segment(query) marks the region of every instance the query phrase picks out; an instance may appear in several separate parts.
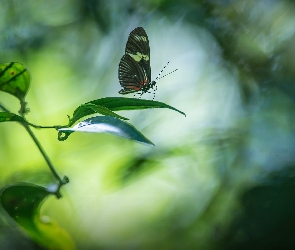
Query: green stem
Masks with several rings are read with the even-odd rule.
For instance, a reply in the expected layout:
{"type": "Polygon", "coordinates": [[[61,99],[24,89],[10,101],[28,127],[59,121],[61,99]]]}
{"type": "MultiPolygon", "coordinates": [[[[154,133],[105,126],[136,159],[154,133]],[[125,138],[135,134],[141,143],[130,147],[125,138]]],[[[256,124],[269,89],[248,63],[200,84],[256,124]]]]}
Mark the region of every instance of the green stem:
{"type": "Polygon", "coordinates": [[[3,111],[7,112],[11,112],[6,108],[0,103],[0,107],[3,111]]]}
{"type": "Polygon", "coordinates": [[[31,123],[27,121],[26,122],[27,124],[35,128],[41,128],[39,129],[44,128],[51,128],[58,129],[62,127],[63,126],[58,125],[50,126],[46,126],[36,125],[31,123]]]}
{"type": "Polygon", "coordinates": [[[63,185],[64,183],[63,181],[57,173],[54,167],[49,158],[43,149],[40,143],[28,125],[29,124],[22,124],[30,135],[33,140],[37,146],[39,150],[44,158],[51,171],[55,178],[59,181],[60,185],[63,185]]]}
{"type": "MultiPolygon", "coordinates": [[[[59,187],[60,187],[68,182],[68,178],[66,177],[62,180],[58,174],[57,173],[54,167],[49,158],[42,147],[40,143],[32,131],[29,126],[32,126],[36,128],[54,128],[59,127],[61,126],[51,127],[45,127],[32,124],[28,122],[24,123],[21,123],[25,128],[37,146],[39,150],[44,158],[52,173],[59,183],[59,187]]],[[[6,112],[10,112],[5,106],[0,103],[0,108],[4,111],[6,112]]],[[[22,112],[21,116],[24,118],[24,114],[22,112]]]]}
{"type": "MultiPolygon", "coordinates": [[[[27,122],[25,123],[35,128],[51,128],[58,129],[62,127],[64,127],[59,125],[50,126],[46,126],[36,125],[29,122],[25,120],[27,122]]],[[[4,105],[0,103],[0,109],[4,110],[3,111],[11,113],[5,106],[4,108],[4,105]]],[[[21,116],[24,118],[24,115],[21,116]]]]}
{"type": "MultiPolygon", "coordinates": [[[[44,158],[51,171],[53,175],[58,181],[58,183],[53,189],[48,187],[47,191],[55,195],[58,199],[62,197],[60,191],[61,187],[69,182],[68,176],[64,176],[63,179],[60,178],[49,158],[43,149],[40,143],[32,131],[30,127],[31,126],[37,128],[53,128],[57,129],[61,127],[62,126],[40,126],[32,124],[26,121],[25,116],[24,118],[26,109],[25,108],[20,110],[20,114],[24,120],[25,121],[20,121],[20,122],[25,128],[37,146],[39,150],[44,158]]],[[[0,103],[0,107],[3,111],[11,113],[5,106],[0,103]]]]}

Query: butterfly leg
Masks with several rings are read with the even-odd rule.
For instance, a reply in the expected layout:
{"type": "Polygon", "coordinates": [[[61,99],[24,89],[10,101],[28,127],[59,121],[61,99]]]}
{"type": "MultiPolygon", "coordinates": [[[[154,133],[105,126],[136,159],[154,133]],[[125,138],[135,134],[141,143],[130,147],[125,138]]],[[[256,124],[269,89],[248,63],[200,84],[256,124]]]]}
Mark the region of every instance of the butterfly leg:
{"type": "Polygon", "coordinates": [[[140,95],[139,99],[141,99],[141,98],[144,93],[142,90],[142,92],[138,94],[140,95]]]}
{"type": "Polygon", "coordinates": [[[134,94],[134,97],[136,97],[136,95],[139,95],[138,99],[139,98],[140,100],[143,93],[138,92],[134,94]]]}
{"type": "Polygon", "coordinates": [[[154,90],[153,93],[154,97],[153,95],[153,101],[155,99],[155,95],[157,90],[157,85],[155,85],[155,89],[152,90],[154,90]]]}

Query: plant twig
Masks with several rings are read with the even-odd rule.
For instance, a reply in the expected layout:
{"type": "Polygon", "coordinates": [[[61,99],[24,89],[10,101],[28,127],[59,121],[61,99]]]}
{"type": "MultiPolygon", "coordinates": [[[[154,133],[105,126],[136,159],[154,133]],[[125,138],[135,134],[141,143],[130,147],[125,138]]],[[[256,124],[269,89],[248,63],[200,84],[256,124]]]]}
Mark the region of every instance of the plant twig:
{"type": "Polygon", "coordinates": [[[3,111],[7,112],[11,112],[5,107],[4,106],[4,105],[0,103],[0,107],[3,111]]]}
{"type": "Polygon", "coordinates": [[[33,140],[41,153],[50,169],[55,178],[59,181],[60,184],[64,184],[62,180],[58,174],[57,173],[54,167],[49,158],[42,147],[40,143],[30,128],[28,124],[22,124],[30,135],[33,140]]]}
{"type": "MultiPolygon", "coordinates": [[[[25,120],[26,124],[27,124],[35,128],[51,128],[58,129],[64,127],[60,125],[46,126],[36,125],[27,121],[24,119],[25,120]]],[[[3,111],[11,113],[12,112],[8,110],[4,105],[0,103],[0,109],[4,110],[3,111]]],[[[24,115],[20,115],[23,117],[24,118],[24,115]]]]}
{"type": "MultiPolygon", "coordinates": [[[[58,199],[59,198],[61,197],[59,190],[62,185],[64,185],[69,182],[69,181],[68,177],[64,176],[64,177],[62,180],[56,171],[54,167],[46,153],[42,147],[40,143],[31,129],[30,126],[37,128],[54,128],[56,129],[62,126],[43,126],[35,125],[26,121],[24,117],[24,113],[21,113],[21,116],[24,118],[25,122],[20,122],[25,128],[35,143],[45,160],[51,171],[53,175],[58,181],[58,185],[56,191],[54,192],[58,199]]],[[[4,110],[3,111],[11,113],[4,105],[0,103],[0,109],[4,110]]]]}
{"type": "Polygon", "coordinates": [[[60,125],[46,126],[36,125],[27,121],[26,122],[27,124],[35,128],[51,128],[58,129],[63,127],[60,125]]]}

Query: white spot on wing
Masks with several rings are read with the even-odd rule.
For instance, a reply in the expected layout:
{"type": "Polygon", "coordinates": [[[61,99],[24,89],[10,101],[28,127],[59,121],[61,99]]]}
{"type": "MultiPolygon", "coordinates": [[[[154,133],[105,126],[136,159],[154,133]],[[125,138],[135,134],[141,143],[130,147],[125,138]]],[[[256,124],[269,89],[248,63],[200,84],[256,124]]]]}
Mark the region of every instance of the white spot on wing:
{"type": "Polygon", "coordinates": [[[147,55],[142,54],[139,52],[138,51],[136,55],[129,53],[128,54],[137,62],[138,62],[143,59],[147,61],[149,60],[149,56],[147,55]]]}

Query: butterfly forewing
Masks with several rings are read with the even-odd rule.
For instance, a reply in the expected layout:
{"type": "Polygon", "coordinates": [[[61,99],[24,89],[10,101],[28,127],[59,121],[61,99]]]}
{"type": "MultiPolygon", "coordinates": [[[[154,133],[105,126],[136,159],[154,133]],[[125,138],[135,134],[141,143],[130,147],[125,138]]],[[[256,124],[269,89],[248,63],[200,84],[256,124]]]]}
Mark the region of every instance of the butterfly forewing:
{"type": "Polygon", "coordinates": [[[130,34],[127,41],[125,50],[125,54],[129,54],[136,62],[138,62],[142,69],[144,70],[147,77],[147,81],[150,82],[151,80],[150,56],[150,50],[148,37],[145,31],[142,27],[136,27],[130,34]]]}
{"type": "Polygon", "coordinates": [[[128,40],[126,44],[125,52],[126,54],[130,54],[136,61],[140,61],[142,59],[150,61],[150,53],[149,42],[148,37],[145,31],[142,27],[136,27],[129,35],[128,40]]]}
{"type": "Polygon", "coordinates": [[[119,81],[121,85],[124,89],[119,92],[121,94],[126,94],[139,91],[141,89],[142,85],[146,83],[146,78],[138,63],[128,54],[125,54],[121,59],[120,63],[119,64],[119,73],[118,71],[119,77],[119,81]]]}

